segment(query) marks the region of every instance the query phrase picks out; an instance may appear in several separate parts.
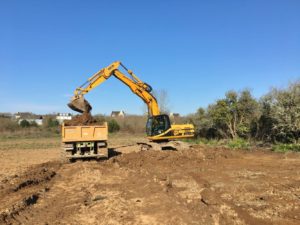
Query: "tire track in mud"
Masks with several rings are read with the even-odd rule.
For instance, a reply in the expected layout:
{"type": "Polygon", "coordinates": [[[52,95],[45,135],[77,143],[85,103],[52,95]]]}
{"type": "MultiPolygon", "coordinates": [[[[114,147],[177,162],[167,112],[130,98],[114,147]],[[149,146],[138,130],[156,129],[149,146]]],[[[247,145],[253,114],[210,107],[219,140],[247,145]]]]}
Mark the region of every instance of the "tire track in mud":
{"type": "Polygon", "coordinates": [[[52,180],[56,176],[57,172],[56,172],[62,165],[58,162],[52,162],[48,163],[44,163],[30,168],[27,171],[20,175],[16,175],[9,179],[7,178],[1,181],[0,190],[0,197],[1,201],[0,210],[0,224],[23,224],[23,222],[17,218],[27,210],[31,210],[29,209],[38,202],[40,198],[44,196],[50,189],[52,180]]]}

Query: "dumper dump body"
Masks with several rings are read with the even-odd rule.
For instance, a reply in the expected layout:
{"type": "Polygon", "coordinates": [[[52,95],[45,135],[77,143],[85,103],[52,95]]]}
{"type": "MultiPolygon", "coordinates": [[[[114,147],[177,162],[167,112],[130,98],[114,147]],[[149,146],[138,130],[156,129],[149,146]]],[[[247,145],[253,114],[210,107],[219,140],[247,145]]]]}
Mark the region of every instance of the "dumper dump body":
{"type": "Polygon", "coordinates": [[[106,122],[101,125],[95,125],[73,126],[66,126],[64,123],[62,126],[62,152],[65,157],[71,160],[87,158],[107,158],[108,156],[107,142],[108,136],[108,127],[106,122]]]}

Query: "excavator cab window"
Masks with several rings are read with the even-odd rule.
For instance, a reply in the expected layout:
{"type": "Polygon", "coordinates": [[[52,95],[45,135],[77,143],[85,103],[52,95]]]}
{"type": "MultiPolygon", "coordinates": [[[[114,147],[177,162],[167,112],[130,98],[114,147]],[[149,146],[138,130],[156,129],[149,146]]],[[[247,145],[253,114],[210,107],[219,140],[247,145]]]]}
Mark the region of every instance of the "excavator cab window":
{"type": "Polygon", "coordinates": [[[155,116],[149,117],[147,123],[146,127],[146,131],[148,136],[153,136],[158,135],[166,131],[171,127],[170,120],[168,115],[157,115],[159,116],[155,116]]]}

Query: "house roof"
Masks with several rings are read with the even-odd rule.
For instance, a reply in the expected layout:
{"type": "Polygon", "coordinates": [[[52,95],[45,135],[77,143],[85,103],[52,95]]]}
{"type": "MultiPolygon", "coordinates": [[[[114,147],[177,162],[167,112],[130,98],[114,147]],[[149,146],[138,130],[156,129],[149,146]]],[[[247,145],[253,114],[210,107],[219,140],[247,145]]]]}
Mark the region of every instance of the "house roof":
{"type": "Polygon", "coordinates": [[[120,111],[112,111],[111,115],[117,116],[121,114],[125,114],[126,113],[122,110],[120,111]]]}
{"type": "Polygon", "coordinates": [[[19,118],[23,119],[41,119],[44,117],[41,115],[37,115],[30,112],[19,112],[14,115],[21,117],[19,118]]]}

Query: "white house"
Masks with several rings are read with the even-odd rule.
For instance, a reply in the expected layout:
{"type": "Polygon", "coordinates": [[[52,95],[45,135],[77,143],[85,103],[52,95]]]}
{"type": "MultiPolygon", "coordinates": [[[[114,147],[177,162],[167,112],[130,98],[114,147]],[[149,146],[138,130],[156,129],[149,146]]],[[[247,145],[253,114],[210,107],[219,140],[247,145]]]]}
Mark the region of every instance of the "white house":
{"type": "Polygon", "coordinates": [[[58,113],[56,117],[56,119],[60,124],[63,123],[64,120],[71,120],[72,118],[72,114],[70,113],[58,113]]]}
{"type": "Polygon", "coordinates": [[[170,113],[170,118],[179,118],[180,116],[180,114],[178,113],[170,113]]]}
{"type": "Polygon", "coordinates": [[[112,117],[125,117],[125,113],[122,109],[121,111],[112,111],[111,116],[112,117]]]}
{"type": "Polygon", "coordinates": [[[14,119],[16,119],[18,122],[19,125],[23,120],[29,121],[27,122],[31,123],[35,123],[40,126],[43,125],[43,116],[41,115],[37,115],[30,112],[19,112],[13,115],[14,119]]]}
{"type": "Polygon", "coordinates": [[[26,120],[28,119],[32,119],[36,116],[32,113],[30,112],[18,112],[14,114],[14,117],[16,120],[21,119],[26,119],[26,120]]]}

